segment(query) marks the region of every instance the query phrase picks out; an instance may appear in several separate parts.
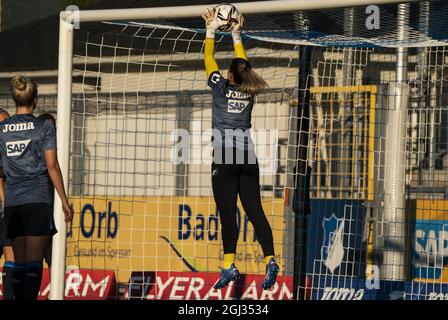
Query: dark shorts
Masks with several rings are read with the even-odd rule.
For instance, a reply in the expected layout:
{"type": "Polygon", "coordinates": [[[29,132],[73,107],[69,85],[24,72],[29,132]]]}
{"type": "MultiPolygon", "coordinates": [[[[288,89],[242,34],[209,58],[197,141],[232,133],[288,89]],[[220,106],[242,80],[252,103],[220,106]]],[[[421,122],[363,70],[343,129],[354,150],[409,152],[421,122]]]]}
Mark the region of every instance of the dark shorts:
{"type": "Polygon", "coordinates": [[[5,216],[7,223],[7,237],[13,240],[17,237],[22,236],[33,236],[54,235],[57,231],[55,225],[53,214],[53,205],[48,203],[31,203],[15,206],[5,207],[5,216]]]}

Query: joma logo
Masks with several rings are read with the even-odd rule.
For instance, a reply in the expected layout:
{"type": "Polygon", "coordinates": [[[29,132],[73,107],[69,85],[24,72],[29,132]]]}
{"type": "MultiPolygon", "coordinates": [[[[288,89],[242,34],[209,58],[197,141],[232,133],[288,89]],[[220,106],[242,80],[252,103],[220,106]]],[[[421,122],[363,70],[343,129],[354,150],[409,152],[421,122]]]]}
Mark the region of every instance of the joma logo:
{"type": "Polygon", "coordinates": [[[29,122],[27,123],[8,124],[5,124],[3,131],[5,133],[9,132],[22,131],[31,130],[35,129],[34,124],[33,122],[29,122]]]}

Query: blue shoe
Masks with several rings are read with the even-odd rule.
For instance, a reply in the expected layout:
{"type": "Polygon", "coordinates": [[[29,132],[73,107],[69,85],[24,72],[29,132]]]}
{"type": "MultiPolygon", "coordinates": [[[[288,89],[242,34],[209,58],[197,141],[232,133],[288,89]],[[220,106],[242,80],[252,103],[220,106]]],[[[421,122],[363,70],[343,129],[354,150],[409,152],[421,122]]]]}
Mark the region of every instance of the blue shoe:
{"type": "Polygon", "coordinates": [[[214,286],[214,289],[220,289],[226,287],[229,283],[230,282],[238,279],[240,274],[238,270],[232,262],[230,268],[226,269],[221,269],[220,275],[220,279],[218,281],[214,286]]]}
{"type": "Polygon", "coordinates": [[[269,262],[266,266],[266,270],[265,277],[263,283],[263,290],[265,290],[269,289],[275,284],[277,275],[279,271],[279,267],[275,260],[272,257],[269,262]]]}

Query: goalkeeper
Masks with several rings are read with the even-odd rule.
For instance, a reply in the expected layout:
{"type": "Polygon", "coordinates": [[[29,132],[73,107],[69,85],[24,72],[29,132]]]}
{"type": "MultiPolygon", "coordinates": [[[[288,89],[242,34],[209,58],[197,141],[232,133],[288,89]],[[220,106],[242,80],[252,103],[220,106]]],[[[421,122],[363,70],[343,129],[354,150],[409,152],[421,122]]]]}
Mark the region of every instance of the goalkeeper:
{"type": "Polygon", "coordinates": [[[267,87],[267,83],[252,69],[247,57],[242,43],[240,34],[244,16],[240,14],[237,21],[233,23],[232,34],[236,58],[232,59],[228,72],[227,80],[219,73],[219,69],[214,57],[214,42],[215,32],[221,23],[215,18],[215,9],[208,9],[203,17],[206,23],[207,32],[205,41],[204,60],[206,73],[213,97],[212,108],[213,147],[212,182],[213,193],[220,217],[223,247],[224,251],[224,260],[219,279],[213,288],[218,289],[225,287],[240,276],[235,264],[235,256],[238,238],[238,230],[236,218],[237,196],[239,195],[244,209],[254,227],[259,242],[263,250],[266,267],[266,272],[262,287],[269,290],[275,283],[279,267],[274,258],[274,249],[272,231],[261,204],[259,177],[259,168],[254,151],[254,146],[250,136],[251,120],[251,114],[255,95],[267,87]]]}

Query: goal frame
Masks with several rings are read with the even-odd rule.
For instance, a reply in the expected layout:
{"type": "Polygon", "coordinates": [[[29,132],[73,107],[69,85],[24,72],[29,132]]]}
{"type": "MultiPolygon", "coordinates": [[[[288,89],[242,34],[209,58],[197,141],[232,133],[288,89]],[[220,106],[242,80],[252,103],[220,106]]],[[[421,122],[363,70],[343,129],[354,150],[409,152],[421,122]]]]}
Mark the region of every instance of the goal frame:
{"type": "MultiPolygon", "coordinates": [[[[129,20],[171,18],[186,18],[199,17],[206,9],[217,4],[209,4],[207,5],[177,6],[165,7],[123,9],[64,11],[60,12],[58,62],[57,127],[57,152],[65,188],[68,190],[70,150],[71,113],[72,99],[73,42],[76,24],[83,22],[129,20]]],[[[246,2],[236,3],[239,11],[244,14],[285,12],[290,11],[328,9],[346,7],[402,3],[416,2],[421,0],[322,0],[318,1],[312,0],[270,0],[266,1],[246,2]]],[[[55,192],[54,215],[56,227],[59,232],[53,237],[50,300],[63,300],[64,294],[66,268],[65,264],[66,254],[66,226],[61,201],[55,192]]]]}

